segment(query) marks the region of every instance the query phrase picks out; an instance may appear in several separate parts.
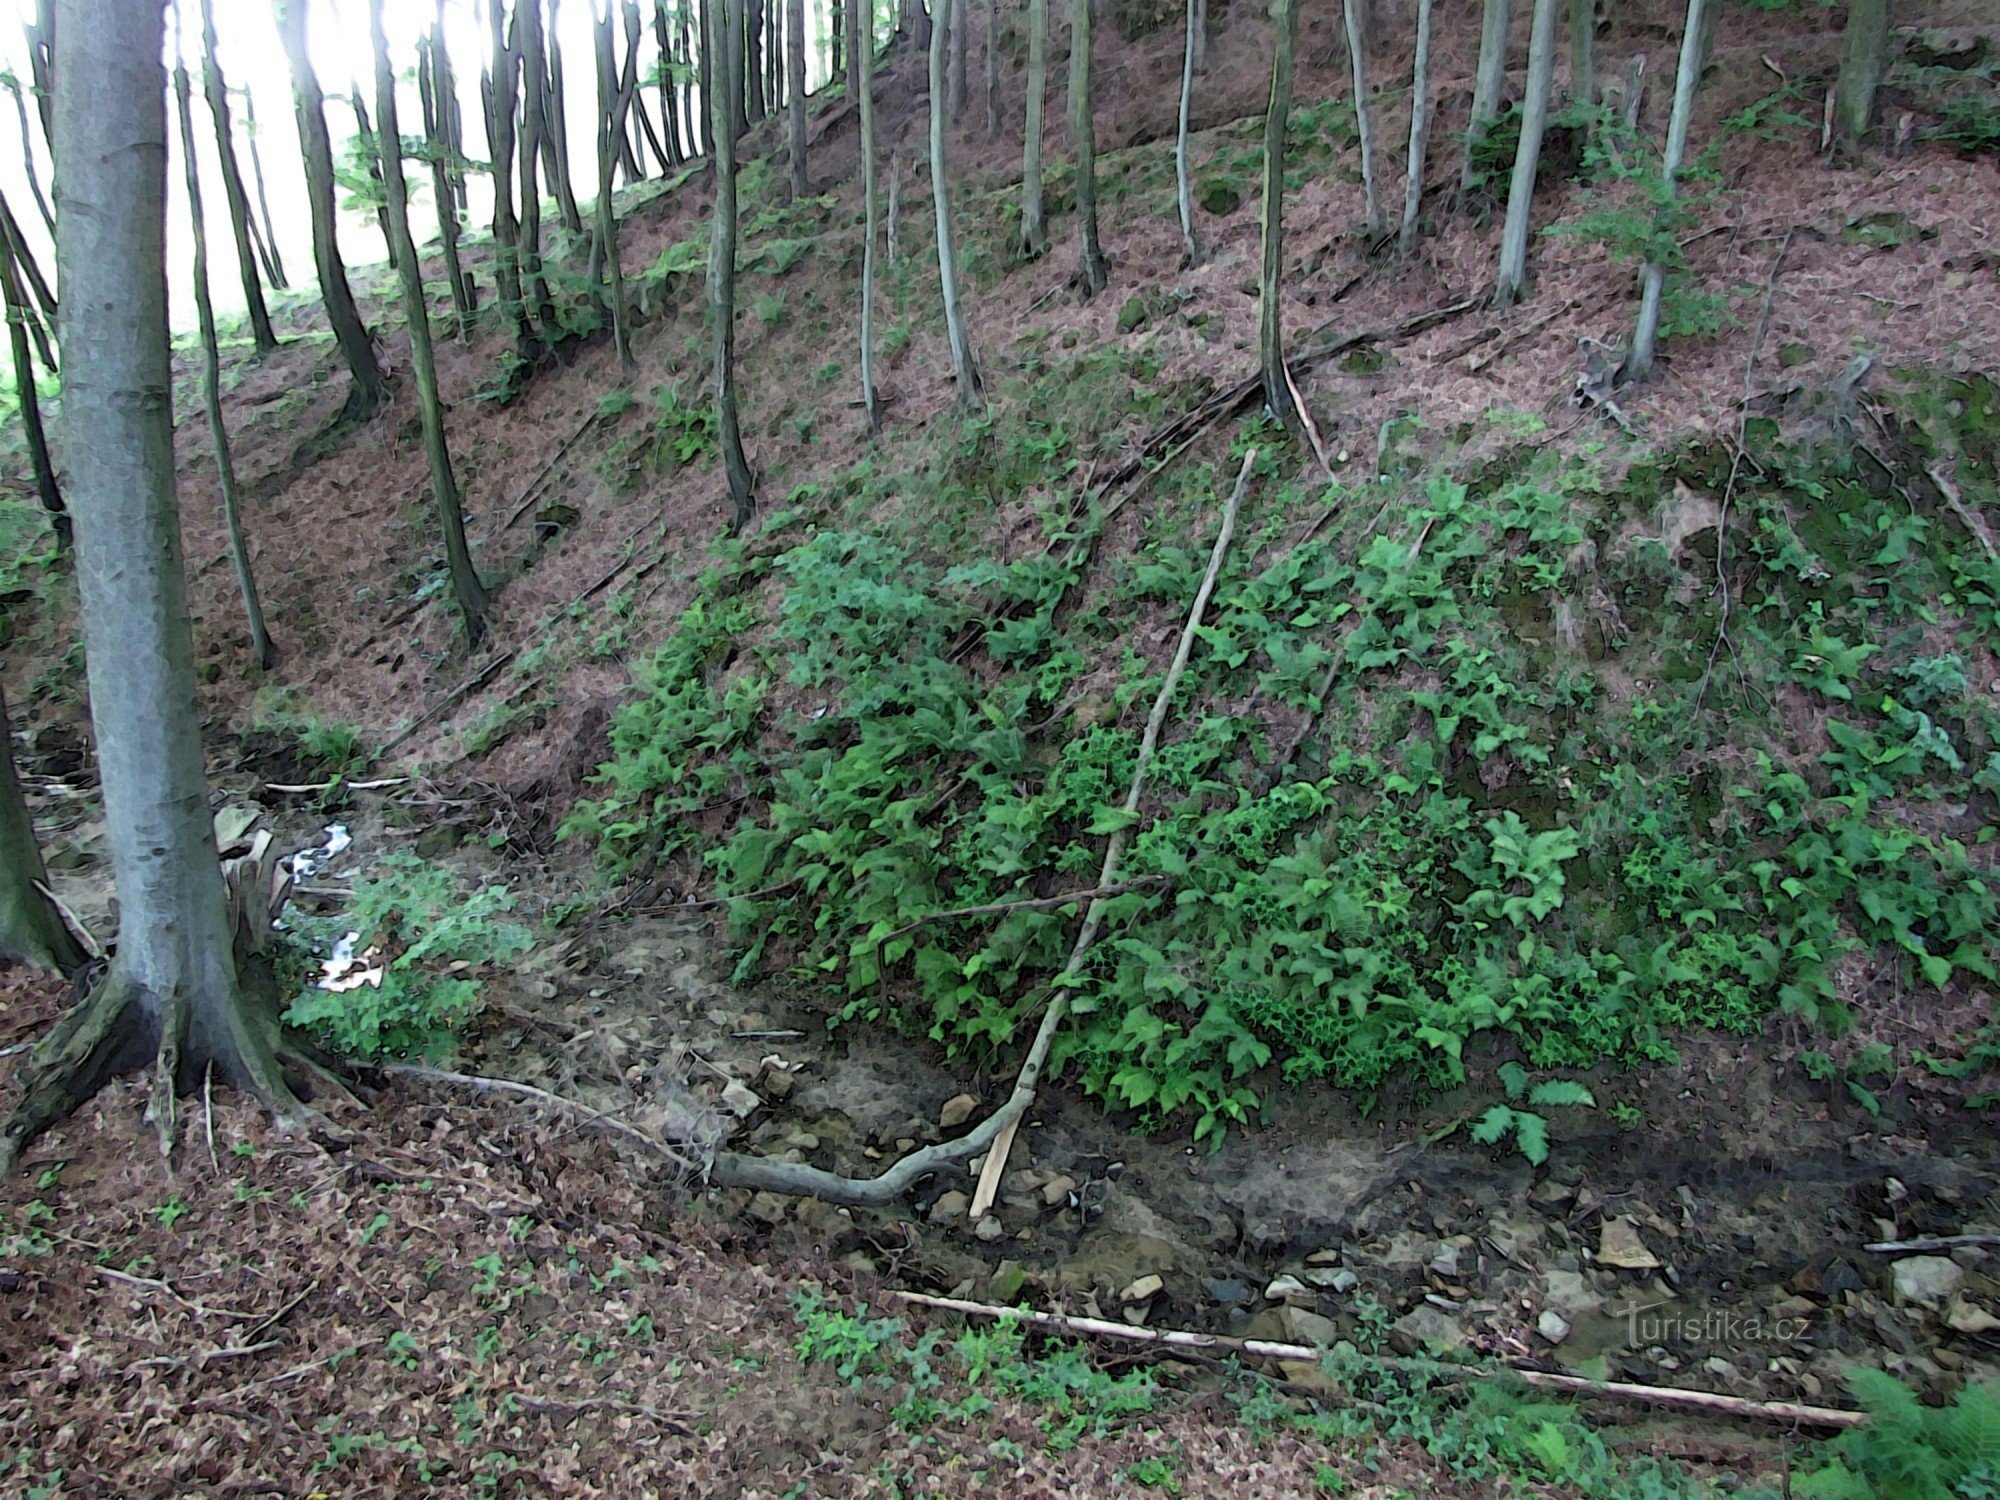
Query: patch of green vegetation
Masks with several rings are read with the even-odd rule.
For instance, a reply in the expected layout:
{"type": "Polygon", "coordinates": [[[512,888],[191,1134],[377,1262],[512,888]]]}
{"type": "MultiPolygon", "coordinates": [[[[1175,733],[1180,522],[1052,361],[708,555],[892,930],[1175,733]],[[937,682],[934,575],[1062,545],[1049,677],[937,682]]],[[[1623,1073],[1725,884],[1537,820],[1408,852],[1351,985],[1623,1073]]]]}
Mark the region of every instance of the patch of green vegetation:
{"type": "Polygon", "coordinates": [[[1862,1368],[1849,1373],[1848,1382],[1870,1421],[1867,1426],[1850,1430],[1830,1445],[1832,1461],[1795,1479],[1790,1492],[1801,1500],[1871,1500],[1895,1495],[1900,1500],[1987,1500],[2000,1495],[2000,1385],[1989,1382],[1966,1386],[1949,1406],[1927,1407],[1913,1392],[1883,1372],[1862,1368]]]}

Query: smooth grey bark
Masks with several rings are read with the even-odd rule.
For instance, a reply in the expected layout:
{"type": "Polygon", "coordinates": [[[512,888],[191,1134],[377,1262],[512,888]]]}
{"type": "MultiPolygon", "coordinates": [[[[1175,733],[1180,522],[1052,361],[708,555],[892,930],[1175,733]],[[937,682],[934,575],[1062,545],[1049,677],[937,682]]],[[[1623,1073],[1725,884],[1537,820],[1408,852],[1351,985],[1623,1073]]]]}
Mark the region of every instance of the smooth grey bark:
{"type": "Polygon", "coordinates": [[[41,414],[29,330],[31,316],[15,266],[11,245],[0,235],[0,305],[6,317],[18,409],[38,495],[61,549],[68,552],[73,541],[70,519],[62,498],[41,414]]]}
{"type": "Polygon", "coordinates": [[[969,16],[962,7],[970,0],[960,0],[960,6],[952,31],[950,52],[947,69],[947,94],[949,111],[952,119],[957,121],[965,112],[968,95],[969,16]]]}
{"type": "Polygon", "coordinates": [[[256,350],[261,354],[275,350],[279,344],[270,322],[250,230],[250,204],[236,156],[227,85],[218,62],[212,0],[201,0],[200,12],[203,52],[204,95],[213,121],[227,209],[238,262],[239,277],[256,350]]]}
{"type": "Polygon", "coordinates": [[[1028,48],[1024,142],[1023,197],[1020,248],[1023,258],[1034,259],[1047,252],[1043,181],[1043,142],[1046,93],[1049,0],[1028,0],[1028,48]]]}
{"type": "Polygon", "coordinates": [[[962,411],[976,411],[984,406],[983,385],[960,309],[957,267],[947,168],[947,111],[946,88],[947,52],[957,0],[934,0],[929,68],[929,125],[930,163],[941,290],[956,387],[956,406],[962,411]]]}
{"type": "Polygon", "coordinates": [[[260,671],[268,671],[277,663],[253,574],[241,520],[240,498],[221,402],[219,346],[210,290],[207,238],[193,122],[190,80],[184,63],[177,62],[173,77],[193,238],[193,282],[203,356],[202,400],[214,457],[232,563],[245,610],[252,655],[260,671]]]}
{"type": "Polygon", "coordinates": [[[449,115],[453,84],[442,24],[443,4],[440,0],[439,17],[427,38],[420,38],[417,77],[420,106],[440,231],[441,252],[454,309],[457,340],[468,343],[477,306],[476,295],[461,261],[459,209],[450,164],[456,154],[450,135],[449,115]]]}
{"type": "Polygon", "coordinates": [[[1588,110],[1596,104],[1595,41],[1597,0],[1569,0],[1571,74],[1569,94],[1572,102],[1588,110]]]}
{"type": "Polygon", "coordinates": [[[583,233],[583,222],[574,191],[567,129],[566,74],[560,38],[560,11],[562,0],[548,0],[548,25],[544,33],[547,70],[544,79],[547,105],[545,151],[549,167],[548,177],[555,195],[562,223],[570,234],[580,239],[583,233]]]}
{"type": "Polygon", "coordinates": [[[1848,0],[1841,64],[1835,86],[1835,124],[1839,139],[1850,147],[1859,143],[1866,135],[1872,123],[1874,99],[1887,66],[1890,25],[1890,0],[1848,0]]]}
{"type": "Polygon", "coordinates": [[[611,326],[623,377],[629,381],[637,371],[632,352],[612,184],[617,142],[624,134],[624,95],[617,73],[611,0],[596,0],[595,32],[599,122],[597,199],[595,207],[596,258],[601,258],[609,282],[611,326]]]}
{"type": "Polygon", "coordinates": [[[251,92],[247,88],[238,91],[244,102],[244,125],[252,166],[252,177],[262,224],[260,247],[267,277],[275,289],[284,290],[290,286],[276,239],[261,160],[260,133],[251,92]]]}
{"type": "Polygon", "coordinates": [[[465,534],[461,501],[445,436],[421,266],[410,231],[394,72],[382,26],[382,0],[369,0],[369,28],[374,57],[380,160],[390,230],[397,247],[397,264],[407,320],[420,421],[453,590],[469,645],[477,645],[484,636],[488,594],[474,567],[465,534]]]}
{"type": "Polygon", "coordinates": [[[864,202],[864,237],[860,307],[860,369],[864,410],[871,438],[881,431],[881,409],[873,372],[873,333],[875,258],[878,235],[876,124],[874,106],[874,44],[872,24],[859,24],[860,8],[871,4],[873,0],[855,0],[856,22],[848,27],[850,54],[848,76],[858,102],[860,173],[864,202]]]}
{"type": "MultiPolygon", "coordinates": [[[[1689,0],[1680,54],[1673,107],[1662,162],[1663,189],[1669,200],[1674,195],[1677,173],[1685,155],[1694,97],[1702,69],[1703,23],[1707,0],[1689,0]]],[[[1623,377],[1634,381],[1648,378],[1653,370],[1666,274],[1665,264],[1650,260],[1643,269],[1641,306],[1632,346],[1623,367],[1623,377]]]]}
{"type": "Polygon", "coordinates": [[[1407,260],[1414,252],[1418,237],[1424,172],[1432,107],[1430,96],[1430,63],[1433,9],[1433,0],[1419,0],[1416,40],[1413,65],[1412,108],[1402,213],[1398,237],[1398,254],[1407,260]]]}
{"type": "Polygon", "coordinates": [[[63,974],[73,973],[86,958],[52,899],[36,886],[47,887],[47,874],[13,759],[13,732],[4,696],[0,694],[0,962],[32,965],[63,974]]]}
{"type": "Polygon", "coordinates": [[[59,310],[54,294],[24,239],[4,194],[0,191],[0,244],[4,244],[25,295],[21,303],[39,358],[46,369],[53,373],[58,369],[58,352],[53,342],[53,331],[57,325],[59,310]]]}
{"type": "MultiPolygon", "coordinates": [[[[646,109],[639,64],[643,33],[641,14],[636,0],[622,0],[621,12],[626,45],[625,69],[620,86],[620,108],[631,116],[638,127],[638,132],[652,152],[663,173],[670,169],[677,157],[663,141],[660,133],[656,131],[646,109]]],[[[662,129],[670,134],[672,129],[671,119],[663,115],[662,129]]],[[[639,176],[645,175],[642,153],[638,162],[639,176]]],[[[663,51],[660,66],[665,67],[667,59],[663,51]]]]}
{"type": "Polygon", "coordinates": [[[1522,299],[1526,288],[1526,261],[1533,197],[1538,171],[1540,150],[1548,116],[1554,64],[1556,22],[1559,0],[1535,0],[1520,139],[1514,164],[1500,254],[1494,305],[1503,309],[1522,299]]]}
{"type": "Polygon", "coordinates": [[[390,226],[381,166],[383,156],[373,123],[369,115],[360,80],[351,80],[348,98],[356,122],[358,143],[368,176],[375,189],[374,215],[384,243],[386,260],[392,269],[396,269],[398,253],[397,243],[390,226]]]}
{"type": "Polygon", "coordinates": [[[986,0],[986,31],[983,51],[984,83],[985,133],[989,140],[997,138],[999,125],[998,43],[1000,31],[998,0],[986,0]]]}
{"type": "Polygon", "coordinates": [[[1368,88],[1367,55],[1368,32],[1365,0],[1343,0],[1343,14],[1349,52],[1364,193],[1364,228],[1371,239],[1382,234],[1383,226],[1374,143],[1373,102],[1368,88]]]}
{"type": "Polygon", "coordinates": [[[523,298],[521,266],[520,227],[515,213],[513,173],[516,142],[516,115],[521,69],[520,49],[509,40],[505,0],[487,0],[490,58],[485,77],[485,113],[494,197],[492,226],[496,290],[503,316],[514,337],[517,359],[530,362],[535,354],[534,341],[523,298]]]}
{"type": "Polygon", "coordinates": [[[1272,11],[1274,35],[1273,70],[1265,123],[1261,221],[1262,242],[1259,293],[1259,345],[1260,371],[1268,408],[1294,433],[1303,427],[1285,367],[1281,307],[1284,163],[1286,153],[1297,31],[1297,0],[1274,0],[1272,11]]]}
{"type": "Polygon", "coordinates": [[[744,128],[760,123],[766,116],[764,53],[765,0],[744,0],[743,35],[739,48],[743,61],[738,73],[739,102],[738,117],[744,128]]]}
{"type": "Polygon", "coordinates": [[[1091,0],[1073,0],[1069,84],[1069,119],[1075,158],[1075,191],[1079,233],[1079,274],[1084,300],[1088,300],[1107,285],[1108,271],[1100,244],[1095,185],[1095,147],[1092,87],[1092,23],[1091,0]]]}
{"type": "Polygon", "coordinates": [[[519,257],[525,296],[546,341],[553,346],[562,336],[541,260],[541,190],[538,176],[539,160],[547,149],[548,88],[541,19],[541,0],[516,0],[517,49],[522,86],[521,126],[518,147],[520,185],[519,257]]]}
{"type": "Polygon", "coordinates": [[[1460,192],[1471,191],[1477,175],[1473,150],[1498,116],[1507,76],[1507,45],[1511,14],[1511,0],[1483,0],[1481,40],[1460,177],[1460,192]]]}
{"type": "Polygon", "coordinates": [[[1196,0],[1195,7],[1196,19],[1194,27],[1193,46],[1194,70],[1199,76],[1207,73],[1208,24],[1208,0],[1196,0]]]}
{"type": "Polygon", "coordinates": [[[1175,159],[1177,208],[1183,237],[1185,265],[1192,267],[1200,263],[1200,251],[1191,189],[1190,150],[1191,100],[1196,61],[1197,37],[1200,26],[1200,0],[1187,0],[1183,66],[1177,120],[1175,159]]]}
{"type": "Polygon", "coordinates": [[[37,160],[24,94],[16,77],[11,71],[0,72],[0,85],[12,95],[16,110],[22,149],[23,172],[38,210],[49,233],[53,237],[55,226],[53,212],[41,184],[41,174],[37,160]]]}
{"type": "Polygon", "coordinates": [[[791,192],[796,199],[807,196],[810,190],[807,168],[805,0],[786,0],[787,134],[791,192]]]}
{"type": "Polygon", "coordinates": [[[653,12],[653,27],[655,43],[659,56],[657,71],[654,79],[659,108],[662,116],[662,133],[667,154],[668,168],[677,165],[683,158],[683,146],[677,110],[676,62],[666,0],[656,0],[653,12]]]}
{"type": "Polygon", "coordinates": [[[742,40],[745,23],[742,0],[712,0],[708,13],[711,30],[706,42],[715,59],[714,75],[719,84],[708,103],[715,146],[714,163],[715,189],[707,283],[714,346],[713,381],[720,444],[732,502],[731,534],[740,533],[750,520],[754,502],[753,479],[742,444],[734,353],[735,261],[737,242],[736,122],[745,81],[742,40]]]}
{"type": "Polygon", "coordinates": [[[65,279],[64,445],[89,460],[72,465],[71,496],[77,520],[77,575],[108,846],[120,906],[116,957],[96,989],[49,1032],[25,1065],[21,1101],[0,1132],[0,1173],[11,1171],[23,1146],[98,1087],[115,1070],[152,1058],[152,1114],[163,1151],[171,1150],[177,1129],[177,1092],[212,1069],[219,1082],[248,1086],[290,1128],[309,1118],[280,1069],[273,1024],[253,1013],[239,978],[212,829],[195,697],[192,643],[176,509],[164,244],[166,141],[162,9],[116,0],[61,0],[59,30],[93,42],[63,56],[54,138],[58,161],[58,257],[65,279]]]}
{"type": "MultiPolygon", "coordinates": [[[[368,331],[355,304],[337,242],[333,157],[324,112],[324,97],[306,47],[307,0],[277,0],[277,17],[293,80],[296,121],[307,182],[314,260],[329,321],[353,380],[344,414],[350,422],[365,419],[379,409],[386,397],[385,380],[368,331]]],[[[94,0],[109,5],[114,0],[94,0]]]]}

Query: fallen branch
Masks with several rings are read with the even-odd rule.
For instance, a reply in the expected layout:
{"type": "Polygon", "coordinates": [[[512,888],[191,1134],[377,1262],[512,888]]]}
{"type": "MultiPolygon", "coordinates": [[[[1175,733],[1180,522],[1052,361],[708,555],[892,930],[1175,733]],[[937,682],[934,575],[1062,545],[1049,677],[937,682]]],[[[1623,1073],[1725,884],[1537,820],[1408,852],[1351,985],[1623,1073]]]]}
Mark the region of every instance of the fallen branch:
{"type": "Polygon", "coordinates": [[[1898,1241],[1881,1241],[1865,1244],[1862,1248],[1868,1252],[1880,1254],[1900,1254],[1929,1253],[1964,1246],[2000,1246],[2000,1234],[1969,1233],[1956,1235],[1927,1237],[1898,1241]]]}
{"type": "MultiPolygon", "coordinates": [[[[1018,1123],[1032,1103],[1050,1046],[1066,1011],[1066,994],[1058,985],[1007,1102],[967,1135],[912,1152],[874,1178],[853,1178],[805,1164],[733,1152],[719,1152],[710,1166],[710,1180],[716,1184],[864,1206],[891,1204],[928,1174],[985,1152],[985,1172],[998,1182],[994,1161],[1004,1161],[1018,1123]]],[[[1135,811],[1144,776],[1175,687],[1185,668],[1193,639],[1232,537],[1256,455],[1254,447],[1248,453],[1225,511],[1216,545],[1146,731],[1125,809],[1135,811]]],[[[1104,898],[1093,898],[1064,975],[1073,974],[1094,939],[1103,914],[1104,898]]],[[[1097,886],[1111,886],[1127,836],[1123,828],[1113,834],[1097,886]]]]}
{"type": "Polygon", "coordinates": [[[389,777],[362,781],[353,781],[337,778],[320,783],[300,784],[265,783],[265,790],[270,793],[303,795],[326,793],[339,786],[352,791],[367,791],[380,790],[408,784],[412,777],[389,777]]]}
{"type": "Polygon", "coordinates": [[[600,419],[601,409],[593,408],[571,435],[563,441],[538,470],[521,493],[516,505],[502,529],[512,529],[530,508],[540,488],[554,468],[568,452],[590,429],[600,419]]]}
{"type": "Polygon", "coordinates": [[[440,717],[459,701],[488,682],[519,653],[514,649],[510,649],[496,658],[472,677],[453,689],[442,699],[383,745],[377,755],[384,756],[430,723],[440,717]]]}
{"type": "Polygon", "coordinates": [[[1968,506],[1957,484],[1935,464],[1924,471],[1949,509],[1982,548],[1990,560],[2000,561],[2000,551],[1982,519],[1968,506]]]}
{"type": "Polygon", "coordinates": [[[691,1174],[699,1175],[700,1167],[656,1137],[607,1115],[579,1101],[517,1081],[432,1069],[412,1064],[385,1063],[379,1065],[381,1071],[389,1075],[421,1078],[485,1092],[501,1092],[531,1098],[577,1115],[590,1124],[631,1141],[671,1162],[678,1168],[691,1174]]]}
{"type": "MultiPolygon", "coordinates": [[[[1471,1378],[1511,1378],[1535,1388],[1591,1398],[1641,1403],[1801,1427],[1844,1429],[1868,1425],[1866,1413],[1785,1402],[1764,1402],[1701,1391],[1590,1379],[1504,1365],[1464,1371],[1471,1378]]],[[[1101,1319],[1069,1316],[892,1289],[891,1295],[906,1303],[977,1317],[1019,1321],[1079,1334],[1206,1352],[1226,1352],[1276,1360],[1318,1363],[1326,1351],[1314,1346],[1145,1327],[1101,1319]]],[[[1387,1359],[1379,1361],[1392,1367],[1429,1366],[1431,1362],[1387,1359]]]]}

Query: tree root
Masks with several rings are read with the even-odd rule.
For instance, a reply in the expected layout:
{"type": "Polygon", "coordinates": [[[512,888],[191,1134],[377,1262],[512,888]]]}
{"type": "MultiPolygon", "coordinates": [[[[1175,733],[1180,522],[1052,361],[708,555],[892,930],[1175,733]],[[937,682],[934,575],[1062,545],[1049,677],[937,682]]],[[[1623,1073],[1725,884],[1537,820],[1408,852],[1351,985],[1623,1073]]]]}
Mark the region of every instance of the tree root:
{"type": "Polygon", "coordinates": [[[157,1049],[157,1020],[149,1016],[142,989],[114,965],[92,990],[60,1019],[21,1066],[20,1078],[22,1097],[0,1129],[0,1177],[10,1173],[27,1144],[89,1099],[111,1075],[157,1049]]]}

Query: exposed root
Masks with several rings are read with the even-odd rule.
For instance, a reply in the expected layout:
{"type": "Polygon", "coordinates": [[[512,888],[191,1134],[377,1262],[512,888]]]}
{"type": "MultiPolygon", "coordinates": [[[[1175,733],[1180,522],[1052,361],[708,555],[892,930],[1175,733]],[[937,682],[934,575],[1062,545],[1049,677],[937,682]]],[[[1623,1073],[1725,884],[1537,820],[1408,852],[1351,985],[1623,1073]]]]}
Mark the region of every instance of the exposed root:
{"type": "Polygon", "coordinates": [[[0,1176],[11,1172],[24,1148],[45,1130],[70,1114],[121,1066],[152,1051],[156,1040],[141,988],[115,966],[103,976],[98,985],[61,1018],[24,1063],[21,1070],[22,1098],[0,1129],[0,1176]]]}

